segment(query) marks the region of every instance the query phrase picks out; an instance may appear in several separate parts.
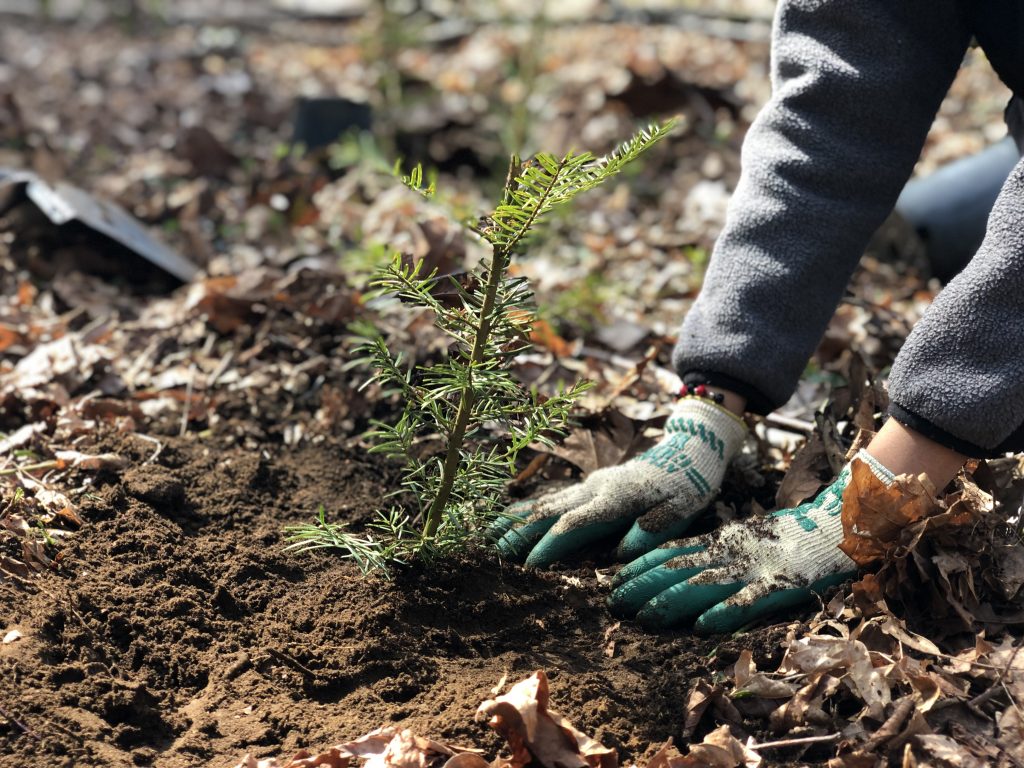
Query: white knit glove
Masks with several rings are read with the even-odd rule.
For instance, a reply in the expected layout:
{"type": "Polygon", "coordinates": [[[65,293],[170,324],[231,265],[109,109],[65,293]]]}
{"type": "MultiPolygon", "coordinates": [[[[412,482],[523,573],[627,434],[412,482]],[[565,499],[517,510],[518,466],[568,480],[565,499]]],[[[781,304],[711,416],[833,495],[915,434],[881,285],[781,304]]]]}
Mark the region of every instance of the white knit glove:
{"type": "MultiPolygon", "coordinates": [[[[732,631],[754,619],[800,603],[833,584],[841,583],[856,571],[856,565],[838,547],[844,537],[841,516],[843,494],[849,482],[851,465],[847,465],[836,480],[811,502],[767,515],[730,523],[707,535],[670,542],[626,565],[615,577],[609,604],[614,613],[635,617],[649,627],[670,627],[696,618],[695,629],[704,633],[732,631]]],[[[893,474],[862,449],[852,460],[866,462],[876,477],[889,487],[894,480],[893,474]]]]}
{"type": "Polygon", "coordinates": [[[581,484],[512,505],[491,531],[501,551],[509,557],[525,557],[528,565],[545,566],[600,539],[626,534],[617,548],[620,559],[631,559],[684,532],[696,516],[717,496],[727,465],[740,448],[747,432],[745,424],[732,412],[704,398],[683,397],[666,422],[664,438],[649,450],[625,464],[593,471],[581,484]]]}

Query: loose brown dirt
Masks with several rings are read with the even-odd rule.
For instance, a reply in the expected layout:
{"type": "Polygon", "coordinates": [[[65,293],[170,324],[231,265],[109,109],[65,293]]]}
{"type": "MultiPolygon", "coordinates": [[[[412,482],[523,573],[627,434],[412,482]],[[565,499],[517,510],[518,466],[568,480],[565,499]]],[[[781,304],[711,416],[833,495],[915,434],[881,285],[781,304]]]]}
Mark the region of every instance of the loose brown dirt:
{"type": "MultiPolygon", "coordinates": [[[[109,437],[101,445],[130,457],[134,466],[119,476],[102,477],[81,510],[88,522],[64,550],[57,572],[44,575],[31,590],[0,583],[0,626],[18,628],[25,638],[1,647],[0,763],[79,766],[229,766],[247,751],[262,756],[330,745],[386,724],[400,723],[428,735],[496,751],[499,742],[472,714],[505,673],[512,681],[542,667],[551,678],[555,706],[579,726],[620,751],[622,759],[638,758],[681,730],[688,681],[730,664],[741,647],[736,641],[694,638],[685,632],[650,636],[607,615],[589,562],[564,571],[537,573],[481,553],[451,567],[405,572],[392,583],[363,579],[352,565],[332,557],[284,553],[283,525],[309,520],[319,504],[348,519],[365,518],[393,484],[395,469],[330,441],[291,450],[275,445],[247,451],[210,438],[167,439],[157,459],[147,464],[154,445],[137,438],[109,437]]],[[[742,647],[762,647],[762,663],[778,651],[784,625],[741,638],[742,647]]]]}

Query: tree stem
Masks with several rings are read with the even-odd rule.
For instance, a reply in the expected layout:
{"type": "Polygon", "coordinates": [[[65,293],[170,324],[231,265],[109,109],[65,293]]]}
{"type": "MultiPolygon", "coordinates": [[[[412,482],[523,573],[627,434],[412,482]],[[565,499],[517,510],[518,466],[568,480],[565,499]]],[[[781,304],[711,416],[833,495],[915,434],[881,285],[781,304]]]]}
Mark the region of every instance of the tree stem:
{"type": "Polygon", "coordinates": [[[495,300],[504,272],[508,254],[504,251],[496,251],[493,256],[480,314],[480,321],[475,334],[467,380],[462,389],[454,427],[450,435],[445,459],[443,464],[440,487],[428,511],[423,530],[423,539],[429,539],[435,534],[452,490],[460,459],[460,454],[474,403],[473,382],[473,366],[481,363],[490,333],[495,300]]]}
{"type": "MultiPolygon", "coordinates": [[[[446,455],[442,468],[440,488],[428,511],[423,529],[423,538],[428,539],[433,537],[439,527],[443,513],[451,494],[460,460],[460,456],[474,403],[473,378],[473,369],[482,362],[493,323],[494,303],[508,262],[514,249],[531,228],[561,175],[567,161],[563,158],[530,215],[520,227],[516,236],[512,238],[500,249],[495,249],[480,311],[480,321],[475,334],[467,379],[462,389],[454,426],[450,435],[446,455]]],[[[509,198],[509,190],[514,183],[521,168],[518,157],[513,156],[510,163],[506,185],[505,203],[509,198]]]]}

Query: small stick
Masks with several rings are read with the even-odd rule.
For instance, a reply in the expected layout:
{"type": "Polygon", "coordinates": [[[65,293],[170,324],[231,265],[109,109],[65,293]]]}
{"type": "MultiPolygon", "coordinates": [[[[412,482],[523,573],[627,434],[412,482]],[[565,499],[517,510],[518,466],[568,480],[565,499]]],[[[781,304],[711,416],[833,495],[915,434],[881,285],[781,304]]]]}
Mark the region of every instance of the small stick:
{"type": "Polygon", "coordinates": [[[764,418],[766,424],[791,432],[798,434],[809,435],[813,433],[816,428],[814,424],[806,421],[790,417],[783,416],[776,414],[772,414],[764,418]]]}
{"type": "Polygon", "coordinates": [[[0,476],[5,475],[19,474],[25,472],[31,472],[46,469],[52,469],[59,468],[60,464],[57,460],[49,460],[34,464],[22,465],[6,469],[0,470],[0,476]]]}
{"type": "Polygon", "coordinates": [[[24,734],[37,741],[42,741],[41,737],[25,724],[16,718],[8,711],[4,707],[0,706],[0,715],[1,715],[12,722],[21,729],[24,734]]]}
{"type": "Polygon", "coordinates": [[[836,734],[804,737],[772,741],[768,742],[747,744],[747,748],[754,750],[782,748],[809,744],[835,741],[841,738],[841,734],[836,734]]]}
{"type": "Polygon", "coordinates": [[[155,444],[156,448],[153,453],[142,463],[145,465],[153,462],[159,456],[163,449],[163,444],[157,439],[151,436],[136,432],[132,434],[138,438],[155,444]]]}
{"type": "Polygon", "coordinates": [[[995,682],[987,689],[983,692],[967,702],[966,706],[973,709],[978,707],[992,698],[997,694],[1003,692],[1001,685],[1001,679],[995,682]]]}
{"type": "Polygon", "coordinates": [[[179,437],[185,437],[188,429],[188,422],[191,410],[192,398],[196,369],[194,363],[190,369],[190,374],[186,386],[185,399],[185,403],[183,411],[179,433],[179,437]]]}
{"type": "Polygon", "coordinates": [[[271,648],[266,651],[271,655],[291,666],[306,675],[314,679],[317,679],[317,674],[303,665],[297,660],[290,656],[276,649],[271,648]]]}

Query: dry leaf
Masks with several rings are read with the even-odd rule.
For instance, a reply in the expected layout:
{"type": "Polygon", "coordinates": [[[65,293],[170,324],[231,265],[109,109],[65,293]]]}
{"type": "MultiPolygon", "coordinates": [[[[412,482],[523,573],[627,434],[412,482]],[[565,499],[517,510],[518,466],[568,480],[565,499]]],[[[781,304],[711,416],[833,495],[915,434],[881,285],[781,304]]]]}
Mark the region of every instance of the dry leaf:
{"type": "Polygon", "coordinates": [[[705,712],[719,689],[713,688],[705,679],[696,679],[689,693],[686,705],[686,715],[682,731],[682,737],[687,740],[696,730],[705,712]]]}
{"type": "Polygon", "coordinates": [[[8,575],[24,579],[31,577],[33,572],[25,563],[6,556],[0,556],[0,574],[6,573],[8,575]]]}
{"type": "Polygon", "coordinates": [[[928,759],[927,765],[940,766],[947,768],[984,768],[985,764],[968,754],[963,746],[950,737],[936,734],[923,734],[916,737],[915,742],[921,755],[928,759]]]}
{"type": "Polygon", "coordinates": [[[764,673],[755,673],[746,680],[742,686],[738,686],[732,697],[749,696],[771,699],[788,699],[794,695],[796,690],[792,685],[784,681],[772,678],[764,673]]]}
{"type": "Polygon", "coordinates": [[[46,431],[47,425],[43,422],[38,422],[24,425],[2,439],[0,439],[0,455],[5,455],[18,448],[20,448],[32,440],[35,435],[40,434],[46,431]]]}
{"type": "Polygon", "coordinates": [[[795,695],[772,712],[769,718],[771,730],[776,733],[786,733],[797,727],[821,720],[826,720],[822,708],[824,699],[834,694],[842,683],[839,678],[826,672],[819,672],[809,676],[807,682],[795,695]]]}
{"type": "Polygon", "coordinates": [[[675,765],[683,768],[755,768],[761,764],[761,758],[758,753],[748,748],[733,736],[727,725],[723,725],[707,735],[702,743],[691,747],[685,758],[675,765]]]}
{"type": "Polygon", "coordinates": [[[311,755],[307,750],[300,750],[286,764],[281,764],[277,758],[268,758],[257,760],[248,753],[241,762],[234,767],[237,768],[347,768],[351,758],[340,753],[338,748],[332,748],[326,752],[316,755],[311,755]]]}
{"type": "Polygon", "coordinates": [[[547,678],[543,671],[537,671],[529,678],[517,684],[506,694],[482,703],[477,712],[477,717],[487,717],[489,725],[504,737],[512,750],[512,765],[520,767],[535,761],[549,768],[617,768],[617,757],[615,751],[603,746],[571,726],[567,720],[548,710],[549,690],[547,678]]]}
{"type": "Polygon", "coordinates": [[[444,763],[443,768],[493,768],[480,754],[472,752],[463,752],[452,757],[444,763]]]}
{"type": "Polygon", "coordinates": [[[800,671],[808,674],[826,672],[840,678],[865,705],[865,713],[877,719],[881,718],[882,712],[889,703],[891,698],[889,685],[881,671],[875,668],[866,646],[859,640],[818,636],[803,637],[790,644],[779,671],[800,671]]]}
{"type": "Polygon", "coordinates": [[[910,524],[938,511],[934,491],[924,475],[917,479],[899,475],[890,488],[875,476],[868,465],[860,461],[855,461],[850,464],[851,472],[850,481],[843,495],[842,518],[845,537],[839,548],[858,564],[862,566],[882,558],[893,549],[898,533],[910,524]]]}
{"type": "Polygon", "coordinates": [[[491,696],[498,696],[507,683],[508,675],[506,671],[502,676],[498,683],[490,690],[491,696]]]}
{"type": "Polygon", "coordinates": [[[609,408],[599,414],[583,419],[582,426],[571,431],[569,435],[561,444],[550,452],[582,469],[585,474],[601,468],[618,464],[634,452],[644,441],[642,432],[633,421],[617,410],[609,408]]]}
{"type": "Polygon", "coordinates": [[[827,768],[878,768],[880,761],[876,755],[857,753],[852,753],[833,758],[828,761],[827,768]]]}
{"type": "Polygon", "coordinates": [[[71,467],[96,470],[111,470],[122,469],[128,465],[128,461],[117,454],[109,453],[91,455],[72,450],[57,450],[54,455],[62,468],[71,467]]]}
{"type": "Polygon", "coordinates": [[[805,443],[796,453],[776,493],[776,504],[779,509],[791,508],[814,496],[823,484],[823,477],[829,473],[830,469],[824,445],[819,433],[815,431],[810,435],[805,443]]]}
{"type": "Polygon", "coordinates": [[[685,765],[685,759],[673,745],[673,741],[670,738],[647,763],[646,768],[680,768],[685,765]]]}
{"type": "Polygon", "coordinates": [[[753,660],[753,653],[748,649],[743,649],[734,665],[733,670],[734,684],[737,689],[741,688],[756,672],[756,666],[753,660]]]}
{"type": "Polygon", "coordinates": [[[536,319],[533,324],[530,333],[530,339],[535,345],[550,350],[556,358],[573,356],[574,352],[574,345],[560,336],[546,320],[536,319]]]}
{"type": "Polygon", "coordinates": [[[616,646],[616,640],[611,636],[617,631],[621,625],[620,621],[615,623],[607,628],[604,633],[604,655],[609,658],[614,657],[616,646]]]}

